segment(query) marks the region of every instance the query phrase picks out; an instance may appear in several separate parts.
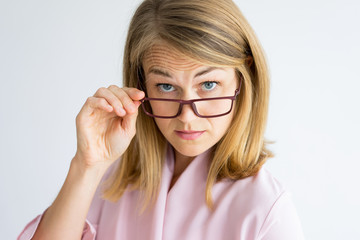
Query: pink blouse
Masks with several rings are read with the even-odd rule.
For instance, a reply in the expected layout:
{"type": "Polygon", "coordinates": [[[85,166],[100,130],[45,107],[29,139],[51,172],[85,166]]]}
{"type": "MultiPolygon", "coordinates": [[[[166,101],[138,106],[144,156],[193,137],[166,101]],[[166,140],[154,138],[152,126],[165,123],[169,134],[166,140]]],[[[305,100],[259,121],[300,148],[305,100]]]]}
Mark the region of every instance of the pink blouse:
{"type": "MultiPolygon", "coordinates": [[[[215,184],[212,190],[214,205],[214,211],[209,210],[205,201],[205,191],[209,157],[209,151],[197,156],[184,171],[173,187],[169,190],[174,168],[174,154],[173,149],[169,147],[165,164],[160,192],[154,207],[141,214],[137,204],[139,197],[139,191],[127,191],[119,201],[113,203],[100,198],[101,188],[98,187],[88,213],[82,236],[82,240],[118,240],[122,239],[157,240],[188,239],[231,240],[235,239],[248,240],[291,240],[304,239],[300,222],[290,195],[270,173],[263,168],[255,176],[236,181],[230,180],[224,180],[215,184]]],[[[32,239],[43,213],[29,223],[19,236],[18,240],[32,239]]],[[[108,172],[116,166],[116,162],[110,167],[108,172]]]]}

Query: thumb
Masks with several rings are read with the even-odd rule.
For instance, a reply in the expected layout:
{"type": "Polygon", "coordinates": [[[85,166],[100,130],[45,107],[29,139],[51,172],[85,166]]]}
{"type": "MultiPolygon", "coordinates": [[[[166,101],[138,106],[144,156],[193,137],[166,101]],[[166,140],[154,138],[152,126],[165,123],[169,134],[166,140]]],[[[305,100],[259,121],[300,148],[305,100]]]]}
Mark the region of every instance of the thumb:
{"type": "Polygon", "coordinates": [[[138,114],[139,109],[139,105],[142,104],[138,101],[134,101],[135,106],[136,104],[137,110],[133,113],[129,113],[127,114],[123,117],[122,126],[124,130],[125,131],[132,134],[135,134],[136,130],[136,121],[138,114]]]}

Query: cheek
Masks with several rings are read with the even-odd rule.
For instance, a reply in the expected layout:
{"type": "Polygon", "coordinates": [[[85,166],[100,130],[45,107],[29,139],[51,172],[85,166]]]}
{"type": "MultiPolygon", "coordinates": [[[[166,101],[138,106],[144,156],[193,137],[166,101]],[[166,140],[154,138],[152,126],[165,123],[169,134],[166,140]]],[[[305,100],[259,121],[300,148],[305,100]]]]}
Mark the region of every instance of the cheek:
{"type": "Polygon", "coordinates": [[[214,135],[219,139],[222,138],[229,128],[232,122],[233,114],[234,113],[231,113],[223,117],[211,119],[210,121],[212,126],[214,135]]]}
{"type": "Polygon", "coordinates": [[[155,87],[154,86],[147,83],[146,85],[147,95],[149,97],[156,97],[156,89],[154,90],[155,87]]]}
{"type": "MultiPolygon", "coordinates": [[[[151,106],[150,106],[153,113],[153,114],[158,115],[164,115],[168,114],[169,110],[167,106],[165,104],[161,103],[158,101],[152,101],[151,106]]],[[[151,95],[150,97],[152,97],[151,95]]]]}
{"type": "Polygon", "coordinates": [[[164,136],[165,134],[166,136],[166,130],[171,128],[169,128],[169,127],[171,120],[172,119],[166,119],[154,118],[155,120],[155,122],[158,127],[164,136]]]}

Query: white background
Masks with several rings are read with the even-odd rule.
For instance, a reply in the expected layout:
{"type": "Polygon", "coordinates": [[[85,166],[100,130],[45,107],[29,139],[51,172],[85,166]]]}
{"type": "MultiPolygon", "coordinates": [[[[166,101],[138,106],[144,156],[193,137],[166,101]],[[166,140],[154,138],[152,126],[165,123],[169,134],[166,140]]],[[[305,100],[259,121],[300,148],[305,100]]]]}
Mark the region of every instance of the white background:
{"type": "MultiPolygon", "coordinates": [[[[278,0],[238,0],[238,5],[255,30],[267,54],[272,75],[270,111],[266,137],[276,142],[270,147],[277,155],[266,164],[271,171],[293,194],[293,198],[303,225],[305,235],[307,240],[328,239],[360,239],[359,217],[360,213],[359,173],[360,99],[359,69],[360,43],[360,2],[353,0],[304,0],[300,1],[278,0]]],[[[70,162],[76,150],[75,117],[88,96],[92,96],[99,87],[107,87],[111,84],[121,85],[121,70],[123,47],[129,21],[139,1],[89,1],[73,0],[55,1],[51,0],[9,1],[1,0],[0,7],[0,191],[0,239],[15,239],[27,223],[51,204],[61,187],[66,176],[70,162]]]]}

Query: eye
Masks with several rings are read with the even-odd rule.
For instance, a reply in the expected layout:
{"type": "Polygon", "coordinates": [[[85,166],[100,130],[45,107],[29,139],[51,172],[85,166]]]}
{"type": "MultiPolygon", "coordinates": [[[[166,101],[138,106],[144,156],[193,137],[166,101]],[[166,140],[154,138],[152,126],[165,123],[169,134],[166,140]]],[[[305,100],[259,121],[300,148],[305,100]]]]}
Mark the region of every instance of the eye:
{"type": "Polygon", "coordinates": [[[202,89],[206,91],[209,91],[214,89],[218,84],[218,82],[214,81],[208,81],[203,83],[202,84],[202,89]]]}
{"type": "Polygon", "coordinates": [[[170,84],[158,84],[156,85],[159,89],[160,88],[161,91],[166,92],[170,92],[174,90],[174,87],[170,84]]]}

